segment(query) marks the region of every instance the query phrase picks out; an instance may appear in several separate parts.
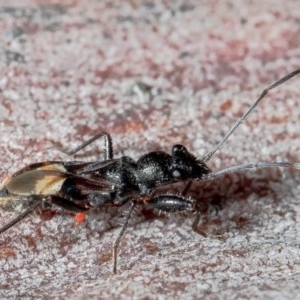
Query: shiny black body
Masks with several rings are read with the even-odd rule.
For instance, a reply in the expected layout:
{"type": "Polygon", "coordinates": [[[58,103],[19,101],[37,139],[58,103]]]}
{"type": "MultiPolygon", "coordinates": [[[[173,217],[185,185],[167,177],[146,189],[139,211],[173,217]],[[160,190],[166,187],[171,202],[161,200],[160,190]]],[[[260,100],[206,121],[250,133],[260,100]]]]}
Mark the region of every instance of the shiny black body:
{"type": "Polygon", "coordinates": [[[74,154],[91,143],[97,138],[104,137],[105,143],[105,152],[104,159],[96,162],[88,162],[72,161],[68,162],[58,161],[50,161],[33,164],[22,169],[6,179],[0,189],[0,205],[9,206],[20,200],[25,200],[27,210],[15,219],[0,229],[1,234],[21,220],[43,203],[51,204],[66,210],[76,212],[85,212],[98,207],[118,207],[130,202],[130,208],[120,233],[114,245],[114,272],[116,272],[117,259],[116,252],[122,236],[123,236],[133,209],[137,205],[143,205],[166,212],[192,211],[197,214],[192,228],[196,230],[200,217],[200,212],[195,201],[185,197],[185,192],[180,195],[165,194],[155,193],[158,187],[178,182],[203,179],[210,175],[211,171],[204,162],[198,159],[193,155],[182,145],[173,146],[171,154],[161,151],[148,152],[136,161],[127,156],[113,159],[112,140],[108,133],[102,132],[67,154],[74,154]]]}
{"type": "MultiPolygon", "coordinates": [[[[171,154],[159,151],[148,153],[136,161],[131,158],[126,156],[116,159],[107,160],[102,162],[90,163],[84,168],[74,173],[96,181],[100,181],[111,186],[109,193],[100,191],[96,191],[86,196],[91,207],[107,205],[116,206],[122,205],[129,200],[134,200],[138,202],[143,198],[148,197],[147,203],[151,206],[151,195],[154,190],[161,186],[171,184],[180,181],[184,181],[190,179],[199,180],[211,172],[207,166],[187,151],[185,147],[181,145],[174,145],[171,154]]],[[[76,190],[72,193],[74,196],[78,193],[76,184],[72,187],[76,190]]],[[[71,194],[72,184],[68,188],[68,194],[71,194]]],[[[168,207],[164,209],[163,204],[161,209],[167,211],[172,209],[168,207]]],[[[158,205],[157,201],[154,201],[158,205]]]]}

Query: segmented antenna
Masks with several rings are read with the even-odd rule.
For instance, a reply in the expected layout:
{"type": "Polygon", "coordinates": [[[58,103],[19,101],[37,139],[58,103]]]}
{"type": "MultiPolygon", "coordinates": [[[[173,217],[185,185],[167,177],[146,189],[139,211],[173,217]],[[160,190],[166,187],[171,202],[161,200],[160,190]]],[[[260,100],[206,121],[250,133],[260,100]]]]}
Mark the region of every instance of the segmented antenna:
{"type": "Polygon", "coordinates": [[[251,169],[272,168],[289,168],[300,169],[300,163],[280,162],[260,162],[258,163],[250,163],[226,168],[222,170],[205,175],[205,179],[211,179],[219,176],[225,174],[239,171],[247,169],[251,169]]]}
{"type": "Polygon", "coordinates": [[[209,161],[210,159],[222,146],[235,131],[242,123],[248,117],[263,98],[267,95],[269,91],[277,87],[290,79],[296,75],[300,73],[300,69],[298,69],[286,75],[280,79],[271,84],[270,86],[263,90],[259,97],[257,99],[244,114],[241,118],[239,118],[233,126],[215,148],[204,157],[202,161],[205,162],[209,161]]]}

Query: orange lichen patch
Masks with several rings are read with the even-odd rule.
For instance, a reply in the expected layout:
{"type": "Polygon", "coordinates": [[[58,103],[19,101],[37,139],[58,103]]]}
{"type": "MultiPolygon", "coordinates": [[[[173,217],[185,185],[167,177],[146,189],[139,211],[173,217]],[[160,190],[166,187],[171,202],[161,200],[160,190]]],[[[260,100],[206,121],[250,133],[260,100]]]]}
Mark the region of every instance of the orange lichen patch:
{"type": "Polygon", "coordinates": [[[148,242],[150,243],[146,243],[145,246],[145,247],[147,254],[152,254],[156,252],[158,248],[158,246],[156,244],[152,243],[148,242]]]}
{"type": "Polygon", "coordinates": [[[129,120],[131,121],[126,121],[119,124],[115,126],[114,131],[114,133],[120,133],[137,132],[143,132],[145,129],[145,125],[143,121],[135,120],[129,120]]]}
{"type": "Polygon", "coordinates": [[[26,236],[24,236],[24,238],[27,242],[29,247],[33,249],[36,249],[37,246],[35,237],[28,235],[26,236]]]}
{"type": "Polygon", "coordinates": [[[14,249],[14,248],[7,246],[3,246],[5,247],[0,247],[0,259],[4,259],[12,257],[15,257],[16,255],[14,249]]]}
{"type": "Polygon", "coordinates": [[[288,116],[272,116],[266,120],[268,121],[266,122],[273,124],[278,124],[287,123],[288,121],[288,116]]]}
{"type": "Polygon", "coordinates": [[[74,218],[76,223],[81,223],[85,221],[86,213],[80,212],[79,214],[78,212],[75,216],[75,218],[74,218]]]}
{"type": "Polygon", "coordinates": [[[275,134],[273,135],[273,139],[275,143],[285,140],[286,136],[286,133],[284,132],[280,132],[282,133],[275,134]]]}
{"type": "Polygon", "coordinates": [[[107,252],[103,254],[99,257],[99,259],[98,260],[100,265],[104,264],[105,263],[110,262],[112,257],[112,253],[111,252],[107,252]]]}
{"type": "Polygon", "coordinates": [[[145,130],[145,124],[142,122],[131,121],[125,124],[126,132],[130,131],[135,132],[143,132],[141,131],[145,130]]]}
{"type": "Polygon", "coordinates": [[[231,100],[227,100],[223,103],[222,103],[220,107],[223,112],[225,112],[231,109],[232,105],[232,101],[231,100]]]}

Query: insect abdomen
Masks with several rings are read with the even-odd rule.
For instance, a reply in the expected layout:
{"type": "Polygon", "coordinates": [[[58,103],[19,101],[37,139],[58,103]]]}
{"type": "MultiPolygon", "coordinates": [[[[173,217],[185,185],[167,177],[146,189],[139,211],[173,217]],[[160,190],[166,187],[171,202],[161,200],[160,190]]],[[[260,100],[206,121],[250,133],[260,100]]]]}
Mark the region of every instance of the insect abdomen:
{"type": "Polygon", "coordinates": [[[161,195],[148,200],[146,203],[150,206],[161,211],[168,212],[177,212],[184,211],[193,210],[194,206],[192,201],[188,201],[185,197],[176,195],[161,195]]]}

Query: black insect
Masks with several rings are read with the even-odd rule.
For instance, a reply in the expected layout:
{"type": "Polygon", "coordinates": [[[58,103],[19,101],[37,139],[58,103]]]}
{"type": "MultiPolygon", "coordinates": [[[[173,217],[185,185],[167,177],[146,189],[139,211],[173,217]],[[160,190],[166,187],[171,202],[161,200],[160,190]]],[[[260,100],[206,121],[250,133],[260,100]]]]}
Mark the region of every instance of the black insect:
{"type": "Polygon", "coordinates": [[[113,247],[113,272],[116,273],[117,263],[117,251],[122,237],[123,237],[134,208],[138,205],[144,205],[167,213],[189,211],[196,214],[191,228],[196,232],[200,217],[200,207],[197,201],[186,196],[194,180],[208,180],[227,173],[256,168],[272,168],[276,167],[300,168],[300,163],[280,162],[248,163],[213,172],[206,164],[210,159],[222,146],[239,126],[251,113],[268,92],[300,73],[300,68],[273,83],[264,90],[254,103],[240,119],[233,126],[218,145],[201,160],[192,154],[182,145],[173,145],[171,154],[161,151],[149,152],[141,157],[136,161],[127,156],[114,159],[113,154],[112,139],[108,133],[102,132],[75,149],[66,153],[73,155],[102,136],[105,142],[105,152],[103,160],[91,162],[72,161],[68,162],[56,161],[48,161],[30,165],[22,169],[6,179],[0,188],[0,205],[5,208],[9,208],[19,200],[25,200],[26,210],[21,214],[0,229],[0,234],[6,231],[44,203],[54,205],[69,211],[80,212],[85,212],[98,207],[118,207],[130,202],[130,207],[113,247]],[[162,186],[172,184],[177,182],[187,182],[186,186],[180,195],[160,193],[156,189],[162,186]]]}

